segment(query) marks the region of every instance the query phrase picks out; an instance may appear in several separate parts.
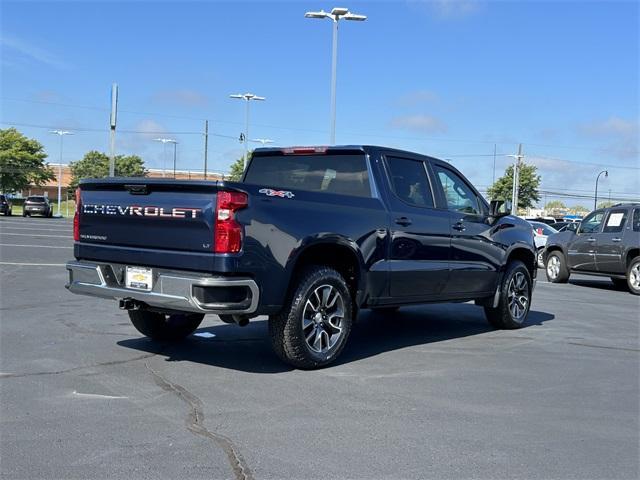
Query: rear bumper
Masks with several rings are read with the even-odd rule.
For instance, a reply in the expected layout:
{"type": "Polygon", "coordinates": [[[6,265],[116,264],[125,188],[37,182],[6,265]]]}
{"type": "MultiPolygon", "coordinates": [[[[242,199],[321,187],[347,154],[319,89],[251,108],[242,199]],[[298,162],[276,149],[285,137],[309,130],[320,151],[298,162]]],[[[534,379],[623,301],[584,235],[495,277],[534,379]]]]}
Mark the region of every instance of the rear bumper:
{"type": "Polygon", "coordinates": [[[151,291],[144,291],[126,288],[124,284],[124,265],[82,261],[71,261],[66,264],[69,275],[69,281],[66,288],[73,293],[111,299],[131,299],[153,308],[174,311],[221,314],[252,314],[257,310],[259,302],[259,290],[255,281],[249,278],[210,276],[188,272],[159,269],[153,269],[153,286],[151,291]]]}

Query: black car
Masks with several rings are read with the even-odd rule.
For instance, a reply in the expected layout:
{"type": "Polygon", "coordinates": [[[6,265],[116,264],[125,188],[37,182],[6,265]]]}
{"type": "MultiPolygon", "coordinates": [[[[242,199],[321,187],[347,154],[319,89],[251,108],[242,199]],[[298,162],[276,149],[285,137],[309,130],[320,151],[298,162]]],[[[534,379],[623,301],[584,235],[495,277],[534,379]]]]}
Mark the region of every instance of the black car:
{"type": "Polygon", "coordinates": [[[5,195],[4,194],[0,194],[0,213],[6,216],[11,216],[12,214],[12,204],[9,198],[5,195]]]}
{"type": "Polygon", "coordinates": [[[29,196],[25,201],[23,209],[23,217],[34,215],[40,215],[46,217],[53,217],[53,207],[46,196],[29,196]]]}
{"type": "Polygon", "coordinates": [[[544,256],[547,278],[551,283],[567,283],[571,272],[593,275],[608,276],[617,287],[627,287],[633,294],[640,295],[640,203],[617,204],[609,208],[596,210],[587,216],[579,225],[577,231],[565,231],[549,236],[544,256]]]}

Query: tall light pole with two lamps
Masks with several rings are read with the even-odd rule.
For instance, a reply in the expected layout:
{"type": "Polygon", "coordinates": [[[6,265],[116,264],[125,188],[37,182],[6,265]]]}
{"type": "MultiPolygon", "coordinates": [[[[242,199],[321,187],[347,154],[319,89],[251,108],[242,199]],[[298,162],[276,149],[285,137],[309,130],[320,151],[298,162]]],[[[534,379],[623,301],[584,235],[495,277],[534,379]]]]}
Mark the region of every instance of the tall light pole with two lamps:
{"type": "Polygon", "coordinates": [[[239,99],[246,101],[245,122],[245,128],[243,141],[245,149],[244,159],[244,163],[246,167],[246,165],[248,158],[249,126],[249,122],[250,110],[249,105],[251,100],[260,101],[265,101],[267,98],[250,93],[246,93],[242,94],[234,94],[230,95],[230,98],[239,99]]]}
{"type": "Polygon", "coordinates": [[[163,143],[163,167],[162,176],[165,177],[166,173],[166,144],[171,142],[174,146],[173,159],[173,176],[175,179],[176,173],[176,150],[178,142],[176,140],[167,138],[157,138],[153,140],[163,143]]]}
{"type": "Polygon", "coordinates": [[[335,142],[336,106],[336,89],[337,67],[338,30],[338,24],[340,20],[363,21],[367,18],[365,15],[353,14],[346,8],[339,8],[337,7],[332,9],[330,13],[323,10],[316,12],[305,12],[305,18],[324,19],[330,19],[333,23],[332,63],[331,84],[331,102],[330,125],[330,144],[334,146],[335,142]]]}
{"type": "Polygon", "coordinates": [[[69,131],[61,130],[54,130],[49,133],[58,135],[60,138],[60,155],[58,171],[58,199],[57,212],[56,216],[61,218],[61,194],[62,170],[63,148],[63,137],[66,135],[73,135],[73,133],[69,131]]]}

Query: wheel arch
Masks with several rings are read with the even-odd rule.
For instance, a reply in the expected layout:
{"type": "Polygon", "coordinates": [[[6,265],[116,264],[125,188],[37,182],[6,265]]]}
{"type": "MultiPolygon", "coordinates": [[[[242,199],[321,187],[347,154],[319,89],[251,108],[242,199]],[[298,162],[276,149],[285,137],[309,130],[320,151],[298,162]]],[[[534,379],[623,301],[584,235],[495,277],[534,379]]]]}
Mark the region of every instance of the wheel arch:
{"type": "Polygon", "coordinates": [[[293,255],[287,265],[288,277],[287,292],[290,292],[296,279],[309,265],[320,265],[332,268],[341,274],[348,286],[355,304],[359,306],[363,300],[365,288],[364,262],[361,254],[354,241],[344,238],[328,239],[309,241],[293,255]]]}
{"type": "Polygon", "coordinates": [[[536,278],[537,274],[537,249],[530,246],[520,245],[514,245],[507,253],[506,261],[504,268],[513,260],[519,260],[523,262],[527,268],[532,279],[536,278]]]}
{"type": "Polygon", "coordinates": [[[625,270],[628,269],[630,264],[633,259],[639,256],[640,256],[640,248],[630,248],[626,255],[625,262],[625,270]]]}

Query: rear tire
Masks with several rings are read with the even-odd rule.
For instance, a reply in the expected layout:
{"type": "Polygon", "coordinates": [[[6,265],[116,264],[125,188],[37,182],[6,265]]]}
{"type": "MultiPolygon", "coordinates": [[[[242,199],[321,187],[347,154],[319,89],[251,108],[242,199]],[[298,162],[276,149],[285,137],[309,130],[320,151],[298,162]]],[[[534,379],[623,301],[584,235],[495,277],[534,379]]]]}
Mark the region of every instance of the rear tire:
{"type": "Polygon", "coordinates": [[[632,259],[628,267],[627,272],[627,285],[632,294],[640,295],[640,256],[639,256],[632,259]]]}
{"type": "Polygon", "coordinates": [[[166,341],[178,341],[183,339],[195,331],[201,323],[204,317],[204,314],[192,314],[188,313],[167,315],[162,313],[143,310],[129,310],[128,313],[133,326],[141,333],[146,336],[155,340],[166,341]]]}
{"type": "Polygon", "coordinates": [[[524,324],[528,315],[531,303],[532,285],[531,275],[522,261],[512,261],[508,265],[501,284],[499,301],[497,307],[484,306],[484,309],[487,319],[492,326],[499,329],[514,329],[521,328],[524,324]]]}
{"type": "Polygon", "coordinates": [[[547,257],[545,270],[548,281],[554,283],[567,283],[570,273],[567,267],[565,256],[559,251],[552,251],[547,257]]]}
{"type": "Polygon", "coordinates": [[[350,292],[342,276],[336,271],[327,267],[315,266],[307,269],[295,283],[296,287],[282,311],[269,317],[269,332],[274,350],[283,361],[297,368],[306,369],[314,369],[330,364],[339,356],[347,342],[353,323],[353,304],[350,292]]]}
{"type": "Polygon", "coordinates": [[[628,283],[626,278],[621,278],[611,277],[611,280],[615,288],[621,290],[628,290],[629,288],[628,283]]]}

